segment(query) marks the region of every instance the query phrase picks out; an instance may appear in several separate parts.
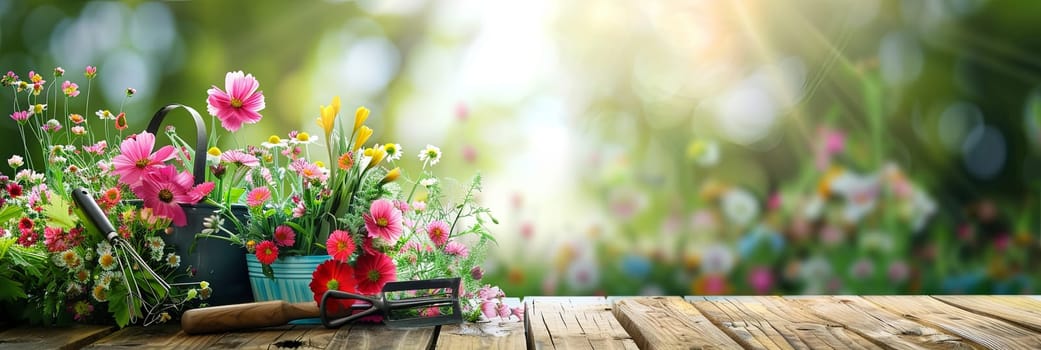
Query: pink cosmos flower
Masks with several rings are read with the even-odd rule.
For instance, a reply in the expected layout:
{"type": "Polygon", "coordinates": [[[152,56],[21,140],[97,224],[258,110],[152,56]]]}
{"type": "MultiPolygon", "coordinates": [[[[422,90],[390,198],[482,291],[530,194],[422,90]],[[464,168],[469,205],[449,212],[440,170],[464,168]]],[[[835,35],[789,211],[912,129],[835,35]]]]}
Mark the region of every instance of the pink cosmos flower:
{"type": "Polygon", "coordinates": [[[133,186],[137,185],[145,174],[155,169],[163,167],[164,162],[173,158],[175,149],[171,146],[164,146],[154,153],[151,153],[155,143],[155,135],[145,132],[133,137],[128,138],[122,142],[120,146],[121,154],[112,159],[115,169],[112,171],[119,176],[121,182],[128,185],[133,186]]]}
{"type": "Polygon", "coordinates": [[[446,253],[451,255],[455,255],[460,257],[464,257],[468,256],[468,248],[464,245],[460,243],[452,241],[446,244],[445,249],[444,247],[446,253]]]}
{"type": "Polygon", "coordinates": [[[450,227],[443,221],[439,220],[436,220],[431,222],[426,226],[426,230],[429,237],[432,242],[439,247],[443,246],[447,243],[449,236],[449,231],[450,227]]]}
{"type": "Polygon", "coordinates": [[[402,232],[402,214],[393,204],[390,200],[382,199],[371,202],[369,213],[363,214],[365,224],[369,237],[379,237],[391,243],[395,243],[402,232]]]}
{"type": "Polygon", "coordinates": [[[75,97],[81,93],[78,89],[78,85],[69,81],[65,81],[62,85],[62,90],[67,97],[75,97]]]}
{"type": "Polygon", "coordinates": [[[222,153],[220,157],[222,162],[235,164],[241,166],[246,166],[251,168],[256,167],[260,165],[259,159],[252,155],[246,153],[239,150],[229,150],[222,153]]]}
{"type": "Polygon", "coordinates": [[[91,79],[95,77],[97,72],[97,68],[95,66],[91,66],[87,65],[85,69],[85,73],[84,74],[86,78],[91,79]]]}
{"type": "Polygon", "coordinates": [[[302,159],[297,159],[290,163],[290,168],[303,178],[307,180],[311,180],[326,181],[327,176],[320,167],[301,158],[302,159]]]}
{"type": "Polygon", "coordinates": [[[137,184],[132,187],[133,192],[142,199],[145,207],[153,210],[154,214],[171,219],[175,226],[184,226],[186,222],[186,215],[180,204],[195,204],[214,189],[214,185],[211,181],[193,187],[193,176],[187,171],[179,173],[172,167],[160,167],[152,170],[145,174],[137,184]]]}
{"type": "Polygon", "coordinates": [[[107,142],[104,140],[102,140],[97,143],[93,145],[83,145],[82,148],[84,152],[91,153],[98,155],[101,155],[107,147],[107,142]]]}
{"type": "Polygon", "coordinates": [[[290,247],[295,244],[295,231],[290,227],[286,225],[280,225],[275,229],[274,234],[274,238],[277,245],[281,246],[290,247]]]}
{"type": "Polygon", "coordinates": [[[29,117],[29,111],[18,111],[11,114],[10,117],[14,120],[18,122],[22,122],[26,121],[29,117]]]}
{"type": "Polygon", "coordinates": [[[257,91],[260,83],[250,74],[246,75],[241,71],[227,72],[225,80],[225,91],[215,86],[208,90],[207,109],[210,114],[221,120],[222,127],[232,132],[236,131],[245,123],[251,124],[259,121],[263,117],[258,112],[265,108],[265,100],[262,91],[257,91]]]}
{"type": "Polygon", "coordinates": [[[255,188],[248,193],[246,201],[248,206],[256,208],[262,206],[265,202],[271,198],[271,194],[269,189],[265,186],[255,188]]]}
{"type": "Polygon", "coordinates": [[[348,231],[340,230],[335,230],[330,235],[326,243],[326,247],[329,254],[334,259],[346,263],[355,251],[356,247],[353,239],[348,231]]]}

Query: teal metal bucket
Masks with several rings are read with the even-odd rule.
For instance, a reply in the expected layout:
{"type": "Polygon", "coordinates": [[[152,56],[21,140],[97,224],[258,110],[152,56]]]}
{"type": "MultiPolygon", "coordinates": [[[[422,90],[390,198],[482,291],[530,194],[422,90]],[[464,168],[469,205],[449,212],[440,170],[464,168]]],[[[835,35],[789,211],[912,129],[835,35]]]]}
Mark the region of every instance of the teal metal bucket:
{"type": "MultiPolygon", "coordinates": [[[[319,264],[330,259],[330,255],[308,256],[293,256],[281,257],[271,264],[275,278],[271,279],[264,275],[261,264],[254,254],[246,254],[246,262],[249,273],[249,280],[252,288],[253,296],[256,301],[262,301],[283,300],[289,302],[314,302],[314,297],[310,287],[313,272],[319,264]]],[[[293,321],[291,324],[320,324],[320,318],[293,321]]]]}

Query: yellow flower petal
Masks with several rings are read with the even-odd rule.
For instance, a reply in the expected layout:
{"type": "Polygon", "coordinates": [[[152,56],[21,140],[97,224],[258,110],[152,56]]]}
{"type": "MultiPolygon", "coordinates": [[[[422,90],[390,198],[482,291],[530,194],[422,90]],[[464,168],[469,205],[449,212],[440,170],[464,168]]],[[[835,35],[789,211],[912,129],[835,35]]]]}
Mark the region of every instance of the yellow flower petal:
{"type": "Polygon", "coordinates": [[[364,146],[364,145],[373,134],[373,130],[369,127],[362,125],[357,133],[357,139],[355,145],[355,149],[360,148],[364,146]]]}
{"type": "Polygon", "coordinates": [[[368,109],[363,106],[357,109],[355,115],[354,130],[357,131],[363,124],[368,118],[370,113],[369,109],[368,109]]]}
{"type": "Polygon", "coordinates": [[[380,182],[381,185],[384,184],[395,181],[400,175],[400,169],[399,167],[395,167],[395,168],[388,172],[386,175],[380,182]]]}

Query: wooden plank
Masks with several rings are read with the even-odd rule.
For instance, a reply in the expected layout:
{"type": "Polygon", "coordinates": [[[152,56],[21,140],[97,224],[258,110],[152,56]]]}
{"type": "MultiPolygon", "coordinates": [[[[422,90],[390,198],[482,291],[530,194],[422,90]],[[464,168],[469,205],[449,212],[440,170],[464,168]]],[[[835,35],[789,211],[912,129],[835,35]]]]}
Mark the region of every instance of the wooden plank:
{"type": "Polygon", "coordinates": [[[5,330],[0,333],[0,349],[79,349],[113,332],[116,328],[111,326],[81,325],[77,324],[69,327],[55,328],[39,328],[19,327],[5,330]]]}
{"type": "Polygon", "coordinates": [[[612,314],[612,308],[604,298],[596,297],[562,298],[551,298],[536,297],[525,299],[529,315],[526,319],[527,327],[532,331],[529,335],[531,344],[535,349],[637,349],[636,344],[612,314]]]}
{"type": "Polygon", "coordinates": [[[337,331],[325,348],[330,349],[424,349],[432,347],[437,328],[435,327],[392,329],[382,325],[359,324],[357,325],[346,325],[337,331]]]}
{"type": "Polygon", "coordinates": [[[284,331],[271,344],[271,348],[278,348],[299,349],[303,350],[312,349],[324,349],[328,347],[333,337],[339,331],[336,329],[327,329],[319,325],[298,325],[284,331]]]}
{"type": "Polygon", "coordinates": [[[881,309],[860,297],[852,296],[815,296],[811,297],[791,297],[787,298],[809,310],[821,318],[839,324],[885,348],[892,349],[969,349],[982,347],[960,337],[945,333],[943,331],[902,318],[898,315],[881,309]]]}
{"type": "Polygon", "coordinates": [[[708,298],[693,301],[694,306],[707,318],[726,332],[742,346],[754,349],[854,349],[877,348],[875,344],[839,324],[822,319],[803,309],[793,302],[774,296],[761,297],[730,297],[708,298]]]}
{"type": "Polygon", "coordinates": [[[90,345],[87,349],[162,349],[166,348],[201,349],[212,348],[212,344],[219,340],[223,334],[190,336],[185,334],[180,330],[179,324],[165,324],[148,327],[128,327],[115,332],[90,345]]]}
{"type": "Polygon", "coordinates": [[[619,299],[614,302],[614,315],[620,323],[641,349],[663,349],[686,348],[715,349],[740,347],[737,343],[715,326],[689,303],[678,297],[649,297],[647,298],[635,298],[619,299]]]}
{"type": "Polygon", "coordinates": [[[1002,295],[978,295],[976,296],[933,296],[944,302],[969,311],[1004,320],[1041,333],[1041,300],[1024,296],[1002,295]]]}
{"type": "Polygon", "coordinates": [[[955,307],[928,296],[867,296],[863,298],[882,308],[901,315],[906,318],[942,329],[989,348],[996,349],[1041,349],[1041,334],[1030,330],[1004,321],[968,311],[955,307]]]}
{"type": "Polygon", "coordinates": [[[215,348],[261,349],[277,348],[275,344],[283,334],[295,326],[286,325],[285,326],[273,327],[256,330],[236,331],[238,332],[224,334],[219,340],[214,343],[215,348]]]}
{"type": "MultiPolygon", "coordinates": [[[[522,349],[526,347],[526,335],[523,321],[512,317],[508,321],[497,318],[493,320],[442,326],[437,336],[436,348],[441,349],[522,349]]],[[[503,303],[511,307],[520,307],[524,305],[519,298],[504,298],[503,303]]]]}

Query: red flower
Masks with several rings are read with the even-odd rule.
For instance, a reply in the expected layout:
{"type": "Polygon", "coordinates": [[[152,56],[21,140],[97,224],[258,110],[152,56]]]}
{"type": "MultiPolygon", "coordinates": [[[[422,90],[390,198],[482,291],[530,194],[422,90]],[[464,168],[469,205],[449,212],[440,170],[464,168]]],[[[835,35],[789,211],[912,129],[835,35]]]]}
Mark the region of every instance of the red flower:
{"type": "Polygon", "coordinates": [[[255,254],[258,260],[263,264],[268,265],[274,262],[278,257],[278,248],[275,243],[271,241],[266,240],[258,244],[256,250],[255,254]]]}
{"type": "Polygon", "coordinates": [[[9,194],[11,198],[16,198],[22,195],[23,194],[23,190],[21,186],[16,183],[9,183],[7,186],[7,191],[9,194]]]}
{"type": "Polygon", "coordinates": [[[379,293],[385,284],[396,279],[396,267],[391,259],[384,254],[367,254],[358,258],[355,269],[355,277],[358,281],[358,291],[363,294],[372,295],[379,293]]]}
{"type": "Polygon", "coordinates": [[[115,120],[115,128],[120,131],[124,130],[128,127],[126,119],[126,115],[123,111],[117,115],[117,116],[115,120]]]}
{"type": "Polygon", "coordinates": [[[22,230],[20,235],[17,240],[17,243],[25,247],[31,247],[37,242],[38,236],[35,232],[26,230],[22,230]]]}
{"type": "Polygon", "coordinates": [[[353,239],[348,231],[340,230],[335,230],[330,235],[326,243],[327,250],[333,259],[343,262],[347,262],[356,249],[356,247],[353,239]]]}
{"type": "MultiPolygon", "coordinates": [[[[318,266],[312,275],[312,280],[309,286],[314,295],[314,300],[320,305],[322,298],[326,291],[331,290],[337,290],[350,293],[357,293],[357,283],[354,277],[354,270],[349,264],[335,260],[327,260],[318,266]]],[[[327,308],[333,314],[340,314],[349,309],[355,300],[330,299],[327,308]]]]}
{"type": "Polygon", "coordinates": [[[20,231],[29,231],[33,230],[34,226],[34,221],[27,217],[23,217],[19,222],[19,227],[20,231]]]}

